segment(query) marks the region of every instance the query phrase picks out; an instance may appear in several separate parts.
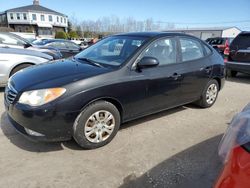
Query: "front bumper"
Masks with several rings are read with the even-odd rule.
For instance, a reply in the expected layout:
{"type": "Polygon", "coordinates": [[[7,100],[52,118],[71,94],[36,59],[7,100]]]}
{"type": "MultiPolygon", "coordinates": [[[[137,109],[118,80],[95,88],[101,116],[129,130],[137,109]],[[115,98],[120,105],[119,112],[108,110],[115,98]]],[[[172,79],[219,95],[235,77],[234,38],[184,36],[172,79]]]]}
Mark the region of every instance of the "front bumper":
{"type": "Polygon", "coordinates": [[[21,104],[17,103],[9,104],[5,97],[5,107],[10,121],[13,126],[18,132],[27,137],[33,140],[42,141],[50,141],[48,142],[70,140],[72,137],[73,124],[79,112],[69,112],[65,111],[60,106],[48,104],[41,107],[36,107],[36,108],[21,104]],[[36,136],[30,135],[26,130],[28,129],[34,131],[41,134],[41,136],[36,136]]]}
{"type": "Polygon", "coordinates": [[[240,72],[250,74],[250,61],[249,63],[247,62],[235,62],[229,61],[225,63],[226,69],[229,70],[240,72]]]}

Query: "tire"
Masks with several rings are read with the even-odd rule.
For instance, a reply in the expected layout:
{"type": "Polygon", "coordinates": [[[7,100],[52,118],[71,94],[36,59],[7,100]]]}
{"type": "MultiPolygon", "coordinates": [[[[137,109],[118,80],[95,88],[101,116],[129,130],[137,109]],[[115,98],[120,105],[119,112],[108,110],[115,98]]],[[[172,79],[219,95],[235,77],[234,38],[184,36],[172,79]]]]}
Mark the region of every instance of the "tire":
{"type": "Polygon", "coordinates": [[[30,66],[32,65],[30,64],[22,64],[17,66],[11,71],[10,76],[11,76],[17,72],[21,70],[30,66]]]}
{"type": "Polygon", "coordinates": [[[226,76],[229,77],[236,77],[237,73],[237,71],[233,71],[228,69],[226,71],[226,76]]]}
{"type": "Polygon", "coordinates": [[[212,106],[215,102],[217,98],[219,90],[219,85],[217,81],[213,79],[209,81],[206,86],[202,94],[200,99],[195,103],[202,108],[207,108],[212,106]],[[210,95],[208,94],[209,90],[211,92],[210,95]]]}
{"type": "Polygon", "coordinates": [[[112,103],[105,101],[97,101],[87,106],[79,115],[75,121],[73,128],[73,136],[75,140],[82,148],[87,149],[93,149],[104,146],[110,142],[114,137],[117,133],[119,129],[121,120],[119,111],[112,103]],[[104,118],[104,116],[107,117],[108,118],[104,118]],[[109,121],[105,121],[109,119],[109,121]]]}

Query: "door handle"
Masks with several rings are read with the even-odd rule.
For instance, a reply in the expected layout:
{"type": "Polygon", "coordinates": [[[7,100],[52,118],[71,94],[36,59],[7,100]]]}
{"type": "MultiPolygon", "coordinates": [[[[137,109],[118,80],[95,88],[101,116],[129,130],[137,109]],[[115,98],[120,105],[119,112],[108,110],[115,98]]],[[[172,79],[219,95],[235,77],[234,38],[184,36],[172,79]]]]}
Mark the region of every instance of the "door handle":
{"type": "Polygon", "coordinates": [[[210,73],[212,71],[212,67],[209,66],[209,67],[202,68],[199,70],[204,71],[207,73],[210,73]]]}
{"type": "Polygon", "coordinates": [[[181,74],[175,73],[171,76],[169,77],[174,78],[172,79],[177,80],[180,76],[181,78],[181,74]]]}

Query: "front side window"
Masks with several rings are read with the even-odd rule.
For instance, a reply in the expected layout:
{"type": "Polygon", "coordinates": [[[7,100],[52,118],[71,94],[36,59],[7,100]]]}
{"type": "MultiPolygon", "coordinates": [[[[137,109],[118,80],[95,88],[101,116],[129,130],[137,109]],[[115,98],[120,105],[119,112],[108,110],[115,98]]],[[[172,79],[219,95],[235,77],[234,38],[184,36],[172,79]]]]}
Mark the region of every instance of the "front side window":
{"type": "Polygon", "coordinates": [[[74,43],[70,42],[65,42],[67,48],[74,50],[79,50],[80,47],[74,43]]]}
{"type": "Polygon", "coordinates": [[[40,16],[41,20],[41,21],[45,21],[45,16],[43,15],[40,16]]]}
{"type": "Polygon", "coordinates": [[[164,38],[166,39],[161,39],[154,42],[144,51],[141,57],[153,57],[159,60],[159,65],[164,65],[176,63],[176,40],[173,38],[164,38]]]}
{"type": "Polygon", "coordinates": [[[17,20],[20,20],[20,13],[15,14],[17,15],[17,20]]]}
{"type": "Polygon", "coordinates": [[[119,66],[123,64],[147,39],[146,37],[120,36],[113,36],[104,39],[86,49],[74,57],[81,59],[82,58],[87,58],[102,64],[114,66],[119,66]]]}
{"type": "Polygon", "coordinates": [[[181,50],[182,60],[183,62],[188,61],[195,60],[204,57],[203,49],[200,42],[197,40],[189,38],[181,38],[180,40],[181,50]]]}
{"type": "Polygon", "coordinates": [[[37,20],[36,14],[32,14],[32,20],[37,20]]]}

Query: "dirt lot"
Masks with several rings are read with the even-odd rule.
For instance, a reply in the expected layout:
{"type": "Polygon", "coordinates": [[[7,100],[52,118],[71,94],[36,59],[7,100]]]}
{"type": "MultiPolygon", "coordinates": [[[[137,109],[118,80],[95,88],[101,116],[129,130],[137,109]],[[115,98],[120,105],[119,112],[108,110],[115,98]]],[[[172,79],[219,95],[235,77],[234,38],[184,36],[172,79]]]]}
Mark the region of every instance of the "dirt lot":
{"type": "Polygon", "coordinates": [[[250,100],[250,77],[242,75],[238,78],[228,80],[216,103],[211,109],[200,109],[192,105],[183,106],[125,124],[111,143],[103,148],[89,151],[80,149],[74,141],[59,143],[35,143],[25,139],[16,132],[11,126],[6,117],[3,104],[3,90],[0,91],[0,165],[0,187],[82,187],[163,187],[211,187],[221,167],[221,163],[217,156],[217,151],[218,143],[221,137],[232,117],[244,107],[250,100]]]}

